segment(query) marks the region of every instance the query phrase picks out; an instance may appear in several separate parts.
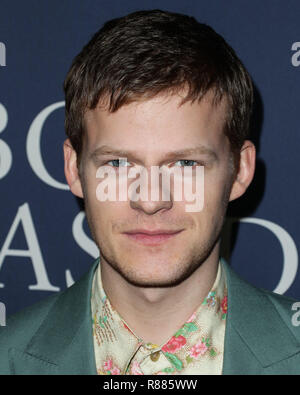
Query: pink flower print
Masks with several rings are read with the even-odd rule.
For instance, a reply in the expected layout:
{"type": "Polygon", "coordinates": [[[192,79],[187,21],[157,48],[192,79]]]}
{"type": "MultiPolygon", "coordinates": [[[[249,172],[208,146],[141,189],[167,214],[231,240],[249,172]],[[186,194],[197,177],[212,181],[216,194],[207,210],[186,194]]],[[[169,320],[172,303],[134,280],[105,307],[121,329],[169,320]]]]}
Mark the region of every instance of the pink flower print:
{"type": "Polygon", "coordinates": [[[158,375],[168,375],[168,373],[161,371],[156,374],[158,375]]]}
{"type": "Polygon", "coordinates": [[[163,352],[174,353],[178,350],[182,348],[186,343],[186,338],[181,335],[177,337],[173,336],[172,337],[162,348],[162,350],[163,352]]]}
{"type": "Polygon", "coordinates": [[[112,359],[110,359],[104,362],[104,370],[109,371],[111,370],[113,366],[112,359]]]}
{"type": "Polygon", "coordinates": [[[212,293],[211,291],[206,299],[206,304],[210,307],[211,307],[215,306],[216,302],[216,293],[214,290],[212,293]]]}
{"type": "Polygon", "coordinates": [[[131,368],[131,374],[136,375],[144,375],[141,370],[139,363],[136,361],[134,361],[131,368]]]}
{"type": "Polygon", "coordinates": [[[123,324],[124,328],[127,329],[131,334],[132,332],[128,326],[124,323],[123,324]]]}
{"type": "Polygon", "coordinates": [[[120,375],[120,369],[119,369],[116,367],[114,367],[114,368],[110,370],[112,376],[113,375],[120,375]]]}
{"type": "Polygon", "coordinates": [[[189,323],[195,320],[196,318],[196,312],[194,312],[191,316],[186,322],[189,323]]]}
{"type": "Polygon", "coordinates": [[[227,296],[225,296],[222,300],[221,305],[222,313],[225,314],[227,313],[228,304],[227,303],[227,296]]]}
{"type": "Polygon", "coordinates": [[[200,341],[197,343],[192,347],[190,352],[190,356],[197,359],[199,355],[204,355],[208,348],[204,342],[200,341]]]}

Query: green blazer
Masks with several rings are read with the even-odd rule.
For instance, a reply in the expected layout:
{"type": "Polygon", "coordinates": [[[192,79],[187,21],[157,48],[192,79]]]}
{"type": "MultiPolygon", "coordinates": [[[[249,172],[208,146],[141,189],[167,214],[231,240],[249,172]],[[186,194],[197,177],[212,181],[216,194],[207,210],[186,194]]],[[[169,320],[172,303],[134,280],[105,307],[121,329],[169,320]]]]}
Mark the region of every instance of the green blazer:
{"type": "MultiPolygon", "coordinates": [[[[43,374],[52,375],[65,374],[88,375],[96,374],[96,370],[93,345],[90,298],[93,274],[99,262],[98,259],[85,276],[68,289],[30,307],[8,319],[6,327],[0,327],[0,374],[43,374]]],[[[300,326],[293,326],[291,321],[292,315],[296,312],[291,309],[294,300],[252,286],[240,278],[229,266],[226,262],[222,261],[226,272],[228,292],[228,312],[225,336],[223,374],[300,374],[300,326]]]]}

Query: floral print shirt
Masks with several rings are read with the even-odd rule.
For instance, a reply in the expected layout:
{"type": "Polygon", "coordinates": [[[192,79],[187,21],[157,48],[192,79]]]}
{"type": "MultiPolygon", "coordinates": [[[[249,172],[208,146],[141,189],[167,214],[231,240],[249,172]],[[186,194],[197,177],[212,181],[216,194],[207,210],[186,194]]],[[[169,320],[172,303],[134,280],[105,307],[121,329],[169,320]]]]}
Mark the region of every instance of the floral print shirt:
{"type": "Polygon", "coordinates": [[[113,307],[106,296],[102,286],[100,263],[94,274],[91,302],[93,321],[93,336],[97,374],[102,375],[174,375],[178,374],[195,375],[209,374],[218,375],[222,374],[226,317],[227,313],[227,292],[225,272],[221,262],[219,263],[217,275],[214,283],[210,291],[202,303],[198,308],[173,336],[165,344],[159,345],[150,343],[146,343],[136,335],[113,307]]]}

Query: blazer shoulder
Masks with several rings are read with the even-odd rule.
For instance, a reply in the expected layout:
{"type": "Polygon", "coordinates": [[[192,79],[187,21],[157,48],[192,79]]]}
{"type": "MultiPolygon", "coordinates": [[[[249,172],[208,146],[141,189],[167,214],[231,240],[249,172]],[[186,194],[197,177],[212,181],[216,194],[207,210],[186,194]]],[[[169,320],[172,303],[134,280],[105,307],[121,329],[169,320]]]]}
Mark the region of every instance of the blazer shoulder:
{"type": "Polygon", "coordinates": [[[262,291],[272,304],[283,321],[284,321],[295,337],[300,343],[300,301],[296,299],[283,295],[277,294],[273,292],[262,289],[262,291]]]}
{"type": "MultiPolygon", "coordinates": [[[[68,333],[70,336],[70,328],[73,328],[73,332],[84,324],[90,330],[89,310],[90,304],[90,294],[94,272],[99,262],[99,258],[83,276],[68,288],[52,295],[8,318],[6,327],[0,327],[0,374],[10,374],[11,371],[10,364],[11,353],[26,353],[33,344],[38,344],[43,347],[47,346],[49,337],[55,338],[55,334],[59,338],[64,338],[63,334],[68,333]],[[65,322],[65,317],[72,310],[74,318],[71,325],[65,322]],[[41,336],[44,337],[41,344],[41,336]]],[[[53,346],[49,344],[49,349],[53,346]]]]}
{"type": "Polygon", "coordinates": [[[50,330],[52,326],[60,322],[55,323],[47,321],[47,317],[55,303],[58,311],[64,304],[69,310],[77,296],[78,302],[82,302],[82,299],[86,298],[87,293],[91,287],[91,282],[93,278],[93,274],[99,262],[98,258],[87,272],[71,286],[40,301],[24,309],[8,318],[7,323],[5,327],[0,327],[0,351],[4,348],[8,348],[8,346],[16,347],[29,344],[28,343],[44,321],[49,326],[50,330]]]}
{"type": "Polygon", "coordinates": [[[256,347],[257,338],[263,338],[265,342],[271,345],[270,338],[274,342],[277,336],[277,342],[280,335],[282,339],[290,339],[290,343],[298,349],[300,346],[300,304],[297,300],[287,296],[278,294],[260,287],[255,286],[244,279],[237,273],[224,261],[223,261],[227,276],[229,312],[228,317],[231,317],[231,321],[240,333],[244,333],[244,339],[249,339],[249,331],[253,337],[254,335],[252,347],[256,347]]]}
{"type": "Polygon", "coordinates": [[[58,297],[59,293],[57,293],[46,298],[30,306],[23,309],[19,312],[11,316],[7,319],[6,326],[0,327],[0,374],[8,374],[8,355],[9,349],[14,348],[21,350],[23,350],[34,335],[42,323],[46,318],[48,313],[58,297]]]}

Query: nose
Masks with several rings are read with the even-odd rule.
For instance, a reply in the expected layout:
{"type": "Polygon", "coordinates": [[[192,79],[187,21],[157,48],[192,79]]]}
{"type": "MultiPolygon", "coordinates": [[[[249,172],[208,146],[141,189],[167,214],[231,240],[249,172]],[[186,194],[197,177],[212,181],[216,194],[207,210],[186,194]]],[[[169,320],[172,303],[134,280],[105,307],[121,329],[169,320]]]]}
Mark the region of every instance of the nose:
{"type": "Polygon", "coordinates": [[[173,206],[173,199],[172,194],[170,190],[170,185],[162,185],[162,177],[160,176],[155,180],[151,175],[151,169],[144,168],[140,175],[140,179],[132,183],[129,190],[130,207],[135,210],[140,210],[146,214],[151,215],[163,210],[170,210],[173,206]]]}
{"type": "Polygon", "coordinates": [[[142,201],[140,198],[138,201],[134,201],[130,200],[130,207],[133,209],[143,211],[145,214],[152,215],[160,211],[169,209],[173,206],[171,201],[161,201],[163,200],[155,201],[142,201]]]}

